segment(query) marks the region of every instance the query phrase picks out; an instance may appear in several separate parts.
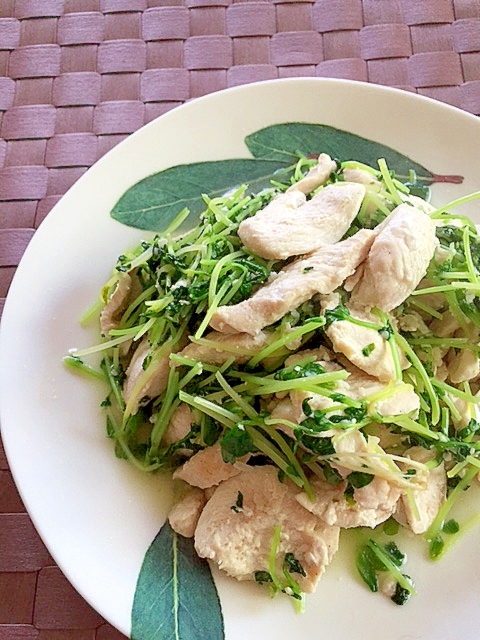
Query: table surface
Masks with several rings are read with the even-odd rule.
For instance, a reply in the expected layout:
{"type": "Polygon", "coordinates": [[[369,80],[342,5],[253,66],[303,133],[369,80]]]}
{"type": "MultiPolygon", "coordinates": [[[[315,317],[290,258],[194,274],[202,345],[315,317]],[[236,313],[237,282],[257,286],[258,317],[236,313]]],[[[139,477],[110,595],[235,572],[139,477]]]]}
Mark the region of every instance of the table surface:
{"type": "MultiPolygon", "coordinates": [[[[273,78],[293,76],[339,77],[397,87],[426,95],[480,116],[480,0],[304,0],[296,2],[279,0],[0,0],[0,313],[17,264],[38,226],[65,192],[97,159],[139,127],[187,100],[231,86],[273,78]]],[[[125,637],[103,620],[73,589],[45,548],[29,519],[14,484],[0,440],[0,640],[117,640],[125,637]]]]}

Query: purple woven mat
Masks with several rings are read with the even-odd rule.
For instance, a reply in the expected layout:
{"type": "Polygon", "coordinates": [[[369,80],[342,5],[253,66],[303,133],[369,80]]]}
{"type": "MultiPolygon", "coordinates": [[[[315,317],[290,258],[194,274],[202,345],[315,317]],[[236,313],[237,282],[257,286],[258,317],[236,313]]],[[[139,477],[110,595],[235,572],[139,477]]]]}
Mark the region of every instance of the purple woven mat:
{"type": "MultiPolygon", "coordinates": [[[[187,100],[231,86],[277,77],[298,76],[340,77],[398,87],[440,100],[480,115],[480,0],[303,0],[296,2],[257,0],[249,1],[209,0],[0,0],[0,312],[16,267],[36,228],[67,189],[103,154],[142,125],[187,100]]],[[[102,620],[74,591],[42,545],[17,493],[0,442],[0,640],[116,640],[123,637],[102,620]]]]}

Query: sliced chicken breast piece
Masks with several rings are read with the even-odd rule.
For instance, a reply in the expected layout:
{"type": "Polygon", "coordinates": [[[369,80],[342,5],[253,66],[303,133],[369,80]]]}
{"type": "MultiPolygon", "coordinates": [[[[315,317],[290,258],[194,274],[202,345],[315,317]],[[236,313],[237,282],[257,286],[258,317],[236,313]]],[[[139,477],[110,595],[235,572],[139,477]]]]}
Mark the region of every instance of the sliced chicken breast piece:
{"type": "Polygon", "coordinates": [[[364,169],[358,168],[347,168],[343,170],[343,175],[345,180],[351,182],[359,183],[364,185],[374,191],[378,192],[382,187],[382,183],[377,179],[375,175],[364,169]]]}
{"type": "MultiPolygon", "coordinates": [[[[335,403],[330,397],[306,391],[295,390],[290,392],[285,396],[271,402],[271,418],[281,421],[285,420],[298,426],[307,417],[303,410],[303,401],[309,399],[309,406],[314,410],[325,410],[331,407],[335,403]]],[[[309,354],[321,353],[323,352],[328,353],[327,349],[321,348],[317,350],[303,351],[289,357],[285,362],[285,366],[290,366],[296,362],[309,354]]],[[[315,361],[324,367],[326,371],[338,371],[342,369],[337,363],[319,359],[315,361]]],[[[279,422],[276,426],[277,429],[282,431],[291,437],[294,437],[293,428],[286,424],[279,422]]],[[[346,389],[345,381],[338,381],[335,386],[335,392],[340,393],[344,393],[346,389]]],[[[324,436],[332,435],[325,431],[324,436]]]]}
{"type": "MultiPolygon", "coordinates": [[[[240,473],[240,469],[234,464],[224,462],[222,456],[220,444],[217,443],[196,453],[173,473],[173,478],[182,480],[193,486],[205,489],[219,484],[223,481],[228,479],[240,473]]],[[[238,462],[245,462],[249,457],[241,457],[238,462]]]]}
{"type": "Polygon", "coordinates": [[[429,326],[432,333],[439,337],[445,338],[454,336],[456,332],[460,327],[458,320],[455,316],[450,310],[446,310],[442,315],[441,319],[437,318],[433,319],[429,326]]]}
{"type": "MultiPolygon", "coordinates": [[[[330,340],[335,351],[342,354],[354,365],[371,376],[378,378],[382,383],[395,379],[395,367],[390,344],[375,328],[361,326],[348,320],[339,320],[334,322],[326,329],[326,333],[330,340]]],[[[351,309],[350,312],[353,317],[362,320],[378,323],[378,318],[363,312],[351,309]]],[[[402,369],[407,369],[410,365],[403,352],[398,351],[399,358],[402,369]]]]}
{"type": "Polygon", "coordinates": [[[318,156],[317,164],[312,167],[308,172],[306,176],[291,186],[287,191],[293,191],[297,190],[302,192],[306,195],[310,193],[320,186],[324,184],[337,169],[337,163],[327,154],[323,153],[318,156]]]}
{"type": "Polygon", "coordinates": [[[190,407],[186,403],[181,403],[174,411],[171,417],[162,439],[162,443],[168,446],[184,439],[189,433],[194,423],[194,416],[190,407]]]}
{"type": "MultiPolygon", "coordinates": [[[[436,467],[430,469],[427,478],[426,488],[422,490],[412,490],[410,498],[407,494],[402,495],[394,515],[395,519],[401,524],[409,527],[416,534],[422,534],[429,528],[446,498],[447,486],[447,478],[443,462],[436,467]]],[[[413,447],[405,452],[405,456],[422,463],[426,463],[434,457],[434,453],[421,447],[413,447]]]]}
{"type": "MultiPolygon", "coordinates": [[[[357,401],[361,401],[386,389],[386,385],[373,376],[369,376],[359,369],[347,364],[344,369],[350,374],[346,380],[340,380],[335,383],[335,392],[357,401]]],[[[412,385],[400,381],[392,387],[391,394],[384,398],[374,402],[375,410],[381,415],[385,416],[416,413],[420,407],[420,400],[412,385]]],[[[281,409],[274,409],[272,417],[284,415],[297,416],[302,420],[306,417],[303,413],[302,406],[304,400],[309,399],[310,408],[314,410],[326,410],[335,403],[328,397],[310,392],[296,390],[289,393],[292,410],[288,410],[284,403],[281,409]]],[[[329,367],[327,371],[334,371],[334,367],[329,367]]],[[[336,370],[342,370],[339,365],[336,370]]]]}
{"type": "MultiPolygon", "coordinates": [[[[326,371],[333,371],[346,370],[349,375],[347,379],[336,381],[333,391],[337,394],[342,394],[354,400],[361,401],[386,389],[386,385],[372,376],[368,375],[348,362],[338,362],[330,359],[323,360],[334,356],[326,348],[322,347],[317,350],[305,350],[289,357],[285,362],[285,366],[289,366],[309,356],[318,357],[315,361],[323,366],[326,371]]],[[[336,402],[329,397],[308,391],[294,390],[276,400],[272,401],[269,408],[271,412],[271,418],[279,420],[276,428],[293,437],[293,427],[281,421],[287,421],[297,426],[307,418],[303,410],[303,404],[306,399],[311,410],[317,410],[328,411],[336,402]]],[[[399,381],[392,388],[391,393],[386,397],[372,402],[375,411],[384,416],[407,414],[415,414],[420,406],[420,400],[412,385],[399,381]]],[[[321,433],[325,437],[329,437],[335,434],[330,430],[321,433]]]]}
{"type": "Polygon", "coordinates": [[[207,499],[204,491],[195,487],[191,487],[185,494],[180,501],[175,504],[170,511],[168,517],[169,522],[173,530],[185,537],[193,537],[201,513],[207,499]]]}
{"type": "Polygon", "coordinates": [[[453,384],[459,384],[466,381],[474,380],[479,376],[480,370],[480,363],[478,353],[466,349],[458,353],[449,354],[447,367],[449,380],[453,384]]]}
{"type": "MultiPolygon", "coordinates": [[[[464,399],[452,394],[448,394],[448,398],[454,405],[458,415],[451,415],[451,419],[453,424],[457,430],[465,428],[469,423],[473,419],[480,423],[480,408],[479,404],[474,404],[464,399]]],[[[480,390],[475,395],[476,398],[480,398],[480,390]]]]}
{"type": "Polygon", "coordinates": [[[353,236],[341,242],[318,249],[303,259],[298,260],[289,265],[259,289],[248,299],[235,305],[219,307],[214,314],[210,323],[213,328],[223,333],[247,333],[255,336],[265,327],[275,322],[317,293],[330,293],[342,284],[346,277],[352,274],[356,268],[366,257],[376,234],[370,230],[361,230],[353,236]]]}
{"type": "Polygon", "coordinates": [[[280,525],[280,541],[277,556],[277,573],[281,576],[285,553],[292,553],[307,575],[291,574],[302,590],[308,593],[313,592],[321,576],[338,548],[339,528],[327,525],[303,508],[295,498],[298,489],[290,481],[280,482],[278,478],[278,469],[272,466],[258,466],[245,469],[242,473],[220,484],[202,511],[195,533],[195,548],[200,556],[215,561],[220,568],[239,580],[254,580],[256,571],[269,571],[269,557],[275,525],[280,525]],[[237,502],[240,493],[243,505],[241,509],[233,509],[237,502]]]}
{"type": "Polygon", "coordinates": [[[358,430],[353,429],[348,431],[338,431],[332,439],[337,461],[331,464],[345,480],[333,485],[319,478],[312,480],[311,485],[315,494],[315,500],[312,502],[305,493],[299,493],[296,498],[301,504],[328,524],[347,528],[365,526],[373,528],[390,517],[395,512],[399,498],[403,492],[405,482],[399,469],[397,478],[391,468],[375,458],[371,459],[370,466],[366,465],[369,455],[369,444],[363,434],[358,430]],[[353,495],[346,495],[350,472],[364,468],[366,473],[373,473],[373,478],[367,485],[353,488],[353,495]],[[372,470],[376,466],[376,473],[372,470]]]}
{"type": "Polygon", "coordinates": [[[413,291],[421,281],[433,256],[438,242],[435,233],[435,223],[427,214],[418,208],[409,204],[401,204],[376,228],[378,232],[365,262],[361,279],[353,289],[350,302],[353,306],[370,308],[377,307],[385,311],[389,311],[399,306],[413,291]]]}
{"type": "Polygon", "coordinates": [[[111,329],[118,328],[121,318],[130,303],[140,294],[142,290],[135,271],[130,272],[132,273],[124,272],[119,275],[116,285],[113,291],[101,312],[100,317],[100,325],[102,336],[108,336],[111,329]]]}
{"type": "Polygon", "coordinates": [[[324,246],[338,242],[345,234],[358,212],[365,193],[365,186],[355,183],[340,182],[324,187],[313,198],[299,205],[300,197],[304,195],[298,190],[289,191],[277,197],[263,209],[241,223],[238,230],[238,235],[247,249],[253,253],[264,258],[284,260],[288,257],[308,253],[324,246]]]}
{"type": "Polygon", "coordinates": [[[292,190],[278,195],[253,216],[242,221],[238,229],[238,234],[245,247],[256,255],[270,259],[277,259],[278,254],[282,254],[279,259],[284,259],[290,255],[286,244],[285,233],[288,228],[289,235],[298,223],[297,217],[299,209],[307,202],[304,192],[297,190],[292,190]],[[276,225],[281,225],[282,229],[281,235],[271,247],[274,234],[280,227],[276,225]]]}
{"type": "MultiPolygon", "coordinates": [[[[399,381],[392,389],[392,394],[385,398],[375,402],[375,409],[382,416],[408,414],[414,413],[420,409],[420,400],[412,385],[399,381]]],[[[358,368],[347,365],[346,369],[350,374],[349,378],[345,381],[347,386],[345,394],[349,397],[359,401],[363,400],[367,397],[385,390],[386,385],[380,382],[374,377],[366,374],[358,368]]]]}
{"type": "Polygon", "coordinates": [[[422,198],[418,196],[412,195],[408,195],[404,197],[406,201],[412,204],[421,211],[427,214],[433,213],[437,209],[433,205],[422,198]]]}
{"type": "Polygon", "coordinates": [[[154,398],[164,391],[167,385],[170,368],[170,363],[169,356],[173,351],[169,350],[159,357],[153,356],[148,366],[144,369],[144,363],[146,358],[150,352],[151,348],[148,337],[145,337],[137,347],[126,371],[126,375],[123,387],[123,396],[125,401],[132,404],[130,412],[132,415],[137,412],[141,401],[146,398],[154,398]],[[131,397],[135,398],[131,401],[131,397]]]}
{"type": "Polygon", "coordinates": [[[269,337],[268,333],[260,332],[257,335],[253,336],[248,333],[228,334],[224,334],[214,331],[210,331],[204,338],[213,344],[205,344],[189,343],[179,354],[179,355],[210,364],[221,365],[233,357],[235,362],[239,364],[245,364],[263,348],[267,345],[269,337]]]}
{"type": "MultiPolygon", "coordinates": [[[[300,424],[306,417],[302,409],[301,403],[293,402],[289,393],[289,395],[275,402],[271,412],[271,417],[272,419],[288,421],[296,425],[300,424]]],[[[293,435],[292,430],[293,429],[286,425],[278,424],[276,428],[283,431],[292,437],[293,435]]]]}
{"type": "Polygon", "coordinates": [[[400,488],[393,485],[385,479],[375,476],[369,484],[363,487],[354,489],[353,496],[353,502],[348,501],[345,492],[347,485],[347,481],[343,481],[338,484],[334,485],[316,478],[311,483],[316,499],[312,502],[305,493],[297,493],[297,500],[303,507],[315,515],[328,525],[343,528],[351,528],[361,526],[373,528],[388,519],[395,511],[398,500],[402,492],[400,488]]]}

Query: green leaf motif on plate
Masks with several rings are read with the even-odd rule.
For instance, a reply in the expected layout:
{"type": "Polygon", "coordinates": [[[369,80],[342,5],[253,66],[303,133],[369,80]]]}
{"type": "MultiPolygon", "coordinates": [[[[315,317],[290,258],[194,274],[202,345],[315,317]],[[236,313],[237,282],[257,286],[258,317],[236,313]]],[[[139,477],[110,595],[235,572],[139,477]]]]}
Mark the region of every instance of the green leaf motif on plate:
{"type": "Polygon", "coordinates": [[[212,198],[247,183],[251,192],[256,192],[268,186],[274,177],[280,180],[289,178],[285,170],[295,162],[299,153],[309,156],[324,152],[340,160],[356,160],[376,167],[378,158],[385,158],[390,169],[395,171],[397,175],[408,177],[410,168],[416,172],[418,181],[430,184],[436,179],[431,172],[409,158],[386,146],[340,129],[325,125],[298,122],[273,125],[252,133],[245,138],[245,142],[254,158],[242,158],[177,165],[151,175],[136,183],[123,194],[112,210],[111,215],[117,221],[136,228],[159,232],[165,229],[184,208],[189,208],[191,215],[183,229],[191,228],[204,208],[203,193],[212,198]]]}
{"type": "Polygon", "coordinates": [[[207,561],[199,558],[195,551],[192,539],[183,537],[175,533],[167,522],[160,530],[146,553],[137,583],[132,611],[132,625],[131,636],[133,640],[224,640],[225,636],[222,611],[213,578],[207,561]]]}
{"type": "Polygon", "coordinates": [[[210,198],[222,195],[231,189],[248,182],[252,190],[257,191],[270,185],[273,174],[281,167],[277,161],[246,159],[233,159],[220,161],[204,162],[175,166],[145,178],[127,190],[114,207],[111,214],[114,219],[127,225],[153,231],[160,231],[166,228],[185,207],[189,209],[193,218],[206,208],[201,194],[207,194],[210,198]]]}
{"type": "Polygon", "coordinates": [[[402,174],[407,177],[410,169],[414,170],[419,178],[425,178],[430,182],[432,178],[432,174],[422,166],[387,146],[337,128],[325,125],[304,123],[299,122],[273,125],[260,130],[247,136],[245,142],[254,157],[259,159],[290,163],[298,153],[308,156],[323,152],[342,161],[351,160],[356,160],[376,167],[378,158],[385,158],[388,166],[398,174],[402,174]]]}

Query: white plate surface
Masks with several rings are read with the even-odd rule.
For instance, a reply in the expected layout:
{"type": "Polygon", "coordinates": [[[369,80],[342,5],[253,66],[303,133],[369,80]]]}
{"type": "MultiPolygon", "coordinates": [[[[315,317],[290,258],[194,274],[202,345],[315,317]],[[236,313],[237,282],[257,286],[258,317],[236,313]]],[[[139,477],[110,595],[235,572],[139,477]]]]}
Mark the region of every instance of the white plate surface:
{"type": "MultiPolygon", "coordinates": [[[[298,121],[331,125],[388,145],[438,174],[459,174],[465,177],[463,185],[439,184],[433,190],[434,203],[442,203],[480,188],[480,121],[472,115],[413,94],[367,84],[325,79],[290,79],[245,86],[213,94],[179,107],[133,134],[93,166],[56,205],[34,236],[15,275],[5,307],[1,330],[1,414],[2,436],[12,472],[33,522],[59,566],[77,589],[98,612],[128,636],[135,583],[146,551],[165,518],[171,498],[169,482],[160,476],[146,477],[114,457],[111,442],[104,437],[104,422],[98,407],[102,393],[93,386],[64,370],[61,360],[70,348],[89,346],[94,337],[77,323],[109,275],[119,253],[148,235],[114,222],[108,214],[122,193],[140,178],[179,163],[249,156],[244,136],[271,124],[298,121]]],[[[404,607],[397,607],[384,598],[370,594],[355,576],[348,547],[335,558],[314,596],[308,596],[306,614],[296,614],[288,598],[269,599],[254,585],[239,583],[214,573],[223,607],[227,640],[288,640],[299,637],[368,640],[471,640],[479,638],[480,612],[480,531],[471,531],[438,564],[427,561],[422,545],[412,547],[408,564],[420,593],[404,607]]],[[[480,223],[479,204],[462,208],[480,223]]]]}

